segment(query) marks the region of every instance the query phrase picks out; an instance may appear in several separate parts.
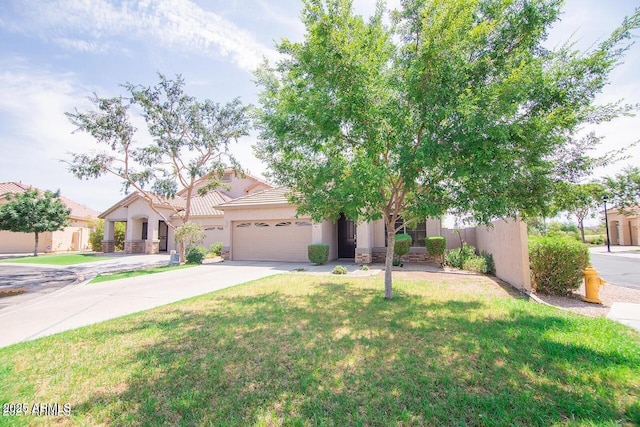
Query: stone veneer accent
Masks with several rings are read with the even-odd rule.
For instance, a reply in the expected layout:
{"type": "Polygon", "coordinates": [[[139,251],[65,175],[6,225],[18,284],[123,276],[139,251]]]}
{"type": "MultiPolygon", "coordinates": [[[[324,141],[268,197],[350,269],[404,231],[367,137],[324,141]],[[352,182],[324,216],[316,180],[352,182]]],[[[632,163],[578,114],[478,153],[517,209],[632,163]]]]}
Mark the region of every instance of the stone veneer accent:
{"type": "Polygon", "coordinates": [[[355,258],[355,263],[358,264],[368,264],[372,262],[372,255],[369,251],[368,253],[356,253],[355,258]]]}
{"type": "MultiPolygon", "coordinates": [[[[422,248],[411,248],[410,252],[404,255],[400,258],[401,262],[414,263],[421,263],[434,262],[437,260],[432,256],[426,253],[426,249],[422,248]]],[[[386,248],[374,248],[372,255],[372,262],[377,263],[385,263],[386,255],[386,248]]]]}
{"type": "Polygon", "coordinates": [[[223,247],[221,251],[221,256],[223,260],[229,260],[230,258],[230,252],[228,247],[223,247]]]}
{"type": "Polygon", "coordinates": [[[127,254],[135,254],[144,253],[145,245],[145,241],[141,240],[138,240],[134,241],[125,241],[124,246],[124,253],[127,254]]]}
{"type": "Polygon", "coordinates": [[[102,252],[105,253],[111,253],[115,252],[115,242],[112,240],[106,240],[102,241],[102,252]]]}
{"type": "Polygon", "coordinates": [[[145,245],[145,254],[159,254],[159,240],[146,240],[145,245]]]}

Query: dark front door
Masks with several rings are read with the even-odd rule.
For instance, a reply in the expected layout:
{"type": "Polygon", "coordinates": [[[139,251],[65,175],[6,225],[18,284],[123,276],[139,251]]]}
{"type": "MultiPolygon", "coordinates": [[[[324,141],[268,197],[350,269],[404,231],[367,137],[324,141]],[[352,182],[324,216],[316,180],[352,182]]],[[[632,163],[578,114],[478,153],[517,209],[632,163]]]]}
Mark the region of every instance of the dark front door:
{"type": "Polygon", "coordinates": [[[164,252],[168,251],[167,250],[168,228],[167,224],[163,221],[159,221],[158,231],[159,245],[159,251],[164,252]]]}
{"type": "Polygon", "coordinates": [[[354,221],[348,219],[341,213],[338,223],[338,258],[355,258],[356,240],[356,226],[354,221]]]}

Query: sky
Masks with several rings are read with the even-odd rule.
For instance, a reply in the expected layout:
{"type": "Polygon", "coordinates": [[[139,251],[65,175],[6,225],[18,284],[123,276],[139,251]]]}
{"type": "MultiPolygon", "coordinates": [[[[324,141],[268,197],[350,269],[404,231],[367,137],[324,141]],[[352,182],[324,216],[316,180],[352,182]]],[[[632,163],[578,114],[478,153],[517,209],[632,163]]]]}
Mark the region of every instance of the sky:
{"type": "MultiPolygon", "coordinates": [[[[97,147],[89,135],[77,132],[64,113],[90,108],[89,97],[93,92],[102,97],[125,95],[121,84],[128,82],[148,86],[158,83],[157,72],[172,76],[180,73],[186,81],[186,92],[198,98],[224,103],[238,97],[245,103],[257,104],[258,89],[254,83],[253,70],[264,58],[275,58],[274,44],[284,38],[294,41],[303,41],[305,28],[300,21],[301,2],[294,0],[12,0],[1,0],[0,8],[0,182],[17,181],[42,189],[61,190],[63,195],[98,211],[104,211],[123,197],[121,182],[116,178],[104,177],[94,180],[79,180],[67,171],[64,160],[70,160],[70,152],[86,152],[97,147]]],[[[570,39],[581,49],[588,49],[603,39],[640,5],[640,0],[569,0],[564,4],[562,19],[552,28],[546,46],[552,48],[570,39]]],[[[610,83],[598,98],[602,103],[622,99],[629,103],[640,103],[640,47],[636,44],[627,52],[624,62],[612,74],[610,83]]],[[[605,137],[596,154],[620,148],[640,139],[640,117],[625,117],[599,127],[595,130],[605,137]]],[[[245,169],[260,177],[266,167],[254,157],[252,147],[256,140],[255,132],[233,145],[232,149],[245,169]]],[[[629,150],[630,159],[597,171],[595,177],[614,174],[627,165],[640,165],[640,146],[629,150]]],[[[374,10],[375,1],[356,0],[353,5],[357,13],[367,16],[374,10]]],[[[139,118],[135,125],[143,128],[144,122],[139,118]]],[[[396,0],[388,6],[398,5],[396,0]]]]}

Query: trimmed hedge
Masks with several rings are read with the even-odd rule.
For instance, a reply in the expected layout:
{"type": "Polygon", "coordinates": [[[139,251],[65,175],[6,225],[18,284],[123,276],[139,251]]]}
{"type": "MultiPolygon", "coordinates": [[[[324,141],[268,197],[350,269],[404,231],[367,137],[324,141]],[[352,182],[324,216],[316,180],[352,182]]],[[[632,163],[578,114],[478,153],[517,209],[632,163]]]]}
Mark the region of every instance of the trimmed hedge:
{"type": "Polygon", "coordinates": [[[312,244],[308,246],[308,258],[312,263],[320,265],[327,263],[329,252],[329,244],[312,244]]]}
{"type": "Polygon", "coordinates": [[[407,234],[397,234],[395,237],[394,250],[395,255],[400,257],[404,255],[409,252],[412,242],[412,237],[407,234]]]}
{"type": "Polygon", "coordinates": [[[538,293],[553,295],[565,295],[578,288],[583,280],[583,271],[589,264],[589,250],[587,246],[570,238],[547,237],[529,239],[529,251],[532,286],[538,293]]]}
{"type": "Polygon", "coordinates": [[[442,256],[446,249],[446,241],[445,237],[441,236],[435,236],[433,237],[428,237],[426,240],[426,246],[428,254],[434,256],[442,256]]]}
{"type": "Polygon", "coordinates": [[[200,246],[194,246],[196,247],[191,247],[187,250],[185,258],[187,264],[202,264],[203,260],[207,253],[207,248],[200,246]]]}

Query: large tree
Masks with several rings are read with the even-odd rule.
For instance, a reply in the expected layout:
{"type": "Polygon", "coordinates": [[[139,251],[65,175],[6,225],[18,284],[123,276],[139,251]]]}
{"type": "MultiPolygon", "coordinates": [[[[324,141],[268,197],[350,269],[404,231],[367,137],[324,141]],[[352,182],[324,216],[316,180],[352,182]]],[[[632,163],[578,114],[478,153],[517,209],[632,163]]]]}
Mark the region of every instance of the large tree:
{"type": "Polygon", "coordinates": [[[588,216],[595,217],[595,211],[602,203],[602,199],[605,194],[605,189],[600,183],[590,183],[576,184],[563,182],[559,184],[554,200],[554,204],[557,210],[566,212],[575,217],[577,221],[583,243],[586,243],[584,229],[584,221],[588,216]]]}
{"type": "MultiPolygon", "coordinates": [[[[172,210],[174,216],[184,224],[188,222],[191,214],[191,202],[197,183],[204,178],[207,184],[198,186],[198,191],[202,194],[221,185],[222,176],[229,165],[240,171],[240,167],[229,150],[231,143],[248,134],[249,128],[248,108],[237,98],[223,105],[209,100],[200,101],[184,92],[184,79],[179,75],[172,80],[159,73],[160,82],[151,88],[129,83],[123,85],[130,97],[101,98],[94,94],[90,99],[96,108],[91,111],[66,113],[72,123],[95,139],[101,150],[84,153],[72,153],[72,158],[68,163],[70,172],[80,179],[97,178],[104,175],[114,175],[122,180],[124,191],[136,190],[145,198],[151,208],[175,231],[180,225],[172,222],[160,207],[172,210]],[[139,111],[145,119],[151,142],[136,138],[136,129],[133,125],[131,110],[139,111]],[[180,188],[184,189],[185,206],[171,202],[180,188]]],[[[184,248],[180,247],[181,259],[184,259],[184,248]]]]}
{"type": "Polygon", "coordinates": [[[640,206],[640,167],[634,166],[628,166],[621,172],[611,177],[604,177],[603,184],[607,189],[608,195],[621,211],[627,212],[640,206]]]}
{"type": "Polygon", "coordinates": [[[57,231],[63,229],[69,222],[70,209],[59,199],[59,191],[54,192],[48,191],[42,193],[35,189],[28,189],[17,195],[10,194],[6,196],[7,202],[0,206],[0,230],[6,230],[14,232],[34,233],[34,256],[37,256],[37,251],[40,233],[57,231]]]}
{"type": "Polygon", "coordinates": [[[545,208],[553,182],[576,178],[595,164],[584,151],[596,136],[577,139],[572,136],[584,123],[605,121],[629,110],[619,103],[596,107],[594,99],[625,50],[625,43],[640,20],[638,12],[598,46],[587,52],[576,52],[569,43],[552,52],[542,46],[549,28],[559,17],[560,0],[406,0],[390,14],[392,25],[387,27],[382,3],[368,22],[353,13],[351,0],[307,0],[301,14],[307,32],[302,42],[281,41],[277,47],[283,58],[275,64],[265,64],[257,73],[261,106],[257,119],[261,132],[257,151],[277,181],[292,187],[291,200],[316,220],[337,217],[340,212],[357,221],[384,219],[387,231],[387,253],[385,279],[385,298],[392,298],[391,267],[397,219],[409,220],[453,212],[487,224],[492,218],[541,213],[545,208]]]}

